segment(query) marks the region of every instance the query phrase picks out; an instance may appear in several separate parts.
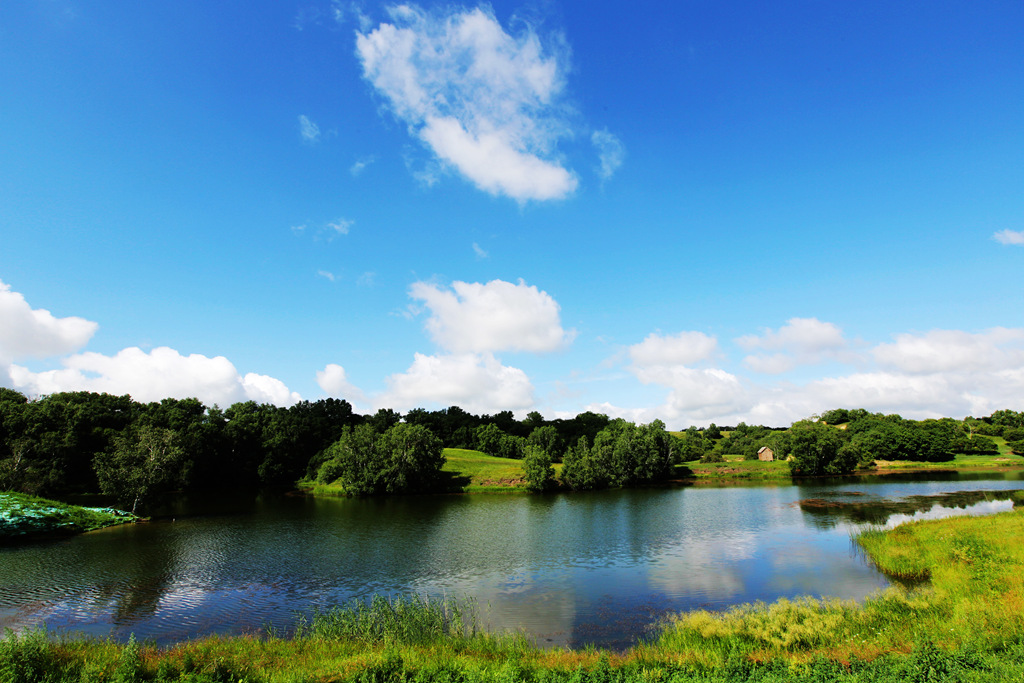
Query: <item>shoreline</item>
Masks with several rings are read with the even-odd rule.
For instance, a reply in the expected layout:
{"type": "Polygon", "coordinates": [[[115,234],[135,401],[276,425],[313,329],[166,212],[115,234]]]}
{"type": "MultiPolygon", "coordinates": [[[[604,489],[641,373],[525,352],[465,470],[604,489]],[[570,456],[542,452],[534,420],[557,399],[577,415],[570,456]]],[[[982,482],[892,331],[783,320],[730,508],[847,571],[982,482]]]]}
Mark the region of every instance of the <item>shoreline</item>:
{"type": "Polygon", "coordinates": [[[144,519],[119,509],[87,507],[64,503],[57,501],[8,491],[0,493],[0,545],[7,545],[72,536],[113,526],[140,522],[144,519]]]}

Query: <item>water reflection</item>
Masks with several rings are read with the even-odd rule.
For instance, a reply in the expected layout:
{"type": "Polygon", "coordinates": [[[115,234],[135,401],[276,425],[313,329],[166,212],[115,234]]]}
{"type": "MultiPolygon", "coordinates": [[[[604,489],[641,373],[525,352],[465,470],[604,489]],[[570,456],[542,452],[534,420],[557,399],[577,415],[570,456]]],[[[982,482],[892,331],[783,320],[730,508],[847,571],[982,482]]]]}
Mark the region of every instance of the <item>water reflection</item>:
{"type": "Polygon", "coordinates": [[[820,497],[803,498],[797,503],[813,524],[821,528],[832,528],[844,522],[860,525],[885,525],[896,519],[891,525],[919,519],[936,519],[965,511],[969,508],[979,510],[975,514],[990,514],[991,507],[976,507],[979,503],[999,501],[1003,504],[996,507],[1000,510],[1013,509],[1011,498],[1015,491],[985,490],[971,490],[919,495],[909,495],[897,498],[881,498],[874,494],[861,491],[842,490],[820,497]],[[932,514],[920,514],[934,510],[932,514]]]}
{"type": "Polygon", "coordinates": [[[414,593],[477,598],[484,623],[493,628],[524,628],[541,642],[577,646],[588,643],[624,648],[645,634],[648,626],[668,612],[697,608],[721,609],[739,603],[809,594],[859,599],[888,583],[851,546],[850,536],[861,524],[939,514],[946,508],[981,502],[988,510],[1010,505],[1008,491],[1020,485],[1015,475],[996,481],[968,477],[958,481],[878,478],[799,486],[662,489],[538,496],[502,495],[450,496],[359,500],[268,497],[226,502],[177,502],[163,520],[35,545],[0,549],[0,628],[40,624],[126,639],[131,632],[163,643],[210,633],[238,633],[272,626],[287,633],[297,611],[380,595],[414,593]]]}

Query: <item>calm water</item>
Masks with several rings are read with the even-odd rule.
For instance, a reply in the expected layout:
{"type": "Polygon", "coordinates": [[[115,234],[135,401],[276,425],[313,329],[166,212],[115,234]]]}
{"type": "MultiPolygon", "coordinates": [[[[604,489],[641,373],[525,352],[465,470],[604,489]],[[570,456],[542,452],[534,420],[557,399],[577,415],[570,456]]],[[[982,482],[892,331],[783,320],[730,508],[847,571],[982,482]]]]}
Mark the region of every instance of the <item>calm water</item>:
{"type": "Polygon", "coordinates": [[[210,633],[240,633],[271,625],[287,631],[298,611],[378,594],[425,594],[477,598],[484,622],[494,628],[524,628],[542,643],[625,647],[644,634],[649,625],[667,612],[703,607],[717,609],[740,603],[810,594],[858,599],[888,584],[855,549],[849,536],[864,523],[947,513],[949,504],[973,503],[972,514],[1010,508],[1009,501],[942,500],[930,497],[951,492],[1002,491],[1024,488],[1021,472],[977,478],[962,475],[941,480],[870,478],[809,486],[682,488],[541,496],[483,495],[358,500],[281,497],[222,503],[220,508],[181,505],[174,518],[21,547],[0,548],[0,628],[39,625],[125,639],[130,633],[164,643],[210,633]]]}

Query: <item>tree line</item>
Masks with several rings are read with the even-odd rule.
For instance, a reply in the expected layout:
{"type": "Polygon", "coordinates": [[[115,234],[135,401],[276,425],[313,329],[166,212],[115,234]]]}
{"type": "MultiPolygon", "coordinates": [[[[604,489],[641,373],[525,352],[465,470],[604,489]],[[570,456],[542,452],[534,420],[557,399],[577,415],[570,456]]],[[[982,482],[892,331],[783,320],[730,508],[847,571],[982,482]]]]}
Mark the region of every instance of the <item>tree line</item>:
{"type": "MultiPolygon", "coordinates": [[[[332,399],[299,402],[287,408],[247,401],[223,409],[192,398],[140,403],[130,397],[90,392],[61,392],[31,400],[15,390],[0,387],[0,489],[56,497],[85,493],[107,493],[131,508],[162,491],[246,490],[292,488],[298,479],[329,476],[331,471],[347,472],[353,493],[403,492],[431,489],[443,462],[442,447],[478,449],[493,455],[523,459],[537,472],[547,473],[542,463],[560,461],[566,445],[584,437],[592,440],[610,422],[607,416],[586,412],[572,419],[545,420],[537,411],[518,421],[510,410],[491,415],[473,415],[456,406],[439,410],[414,409],[403,415],[387,408],[368,415],[357,414],[346,400],[332,399]],[[359,451],[361,460],[344,454],[359,451]]],[[[538,474],[533,481],[541,489],[551,483],[538,474]]]]}
{"type": "Polygon", "coordinates": [[[823,413],[819,418],[795,422],[788,428],[773,428],[742,424],[722,429],[713,424],[706,430],[691,428],[679,435],[683,461],[722,462],[727,455],[742,455],[745,459],[756,460],[760,449],[766,446],[772,449],[775,457],[788,459],[793,473],[797,475],[846,474],[859,467],[870,467],[876,460],[941,462],[952,460],[958,454],[997,454],[1000,448],[991,437],[1002,437],[1014,453],[1024,456],[1024,413],[1003,409],[983,418],[910,420],[895,414],[871,413],[863,409],[836,409],[823,413]]]}
{"type": "Polygon", "coordinates": [[[1002,409],[985,418],[915,420],[858,409],[836,409],[781,429],[741,423],[732,427],[707,426],[670,434],[659,419],[644,426],[586,411],[571,419],[546,420],[536,411],[517,421],[511,411],[477,416],[454,406],[440,410],[414,409],[403,415],[388,408],[360,416],[346,400],[303,401],[286,408],[247,401],[223,409],[189,398],[139,404],[130,397],[88,392],[63,392],[31,400],[15,390],[0,388],[0,489],[57,497],[78,493],[107,493],[132,509],[162,491],[246,490],[291,488],[302,478],[341,483],[354,495],[434,490],[440,483],[445,447],[477,450],[493,456],[522,459],[528,489],[543,490],[559,485],[576,490],[651,484],[677,475],[676,466],[692,461],[715,462],[733,454],[756,460],[760,448],[771,447],[777,459],[788,459],[794,475],[844,474],[879,460],[949,461],[958,453],[997,453],[994,437],[1002,437],[1014,452],[1024,455],[1024,413],[1002,409]],[[563,463],[557,483],[554,477],[554,463],[563,463]]]}

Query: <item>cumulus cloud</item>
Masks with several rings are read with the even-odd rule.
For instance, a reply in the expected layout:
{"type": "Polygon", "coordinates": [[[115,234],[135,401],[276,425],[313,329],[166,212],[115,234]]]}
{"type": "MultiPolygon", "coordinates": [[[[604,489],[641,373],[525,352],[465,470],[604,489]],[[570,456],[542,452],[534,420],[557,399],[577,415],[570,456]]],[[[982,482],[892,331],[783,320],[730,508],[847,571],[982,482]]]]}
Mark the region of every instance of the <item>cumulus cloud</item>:
{"type": "Polygon", "coordinates": [[[561,102],[567,66],[566,50],[556,44],[547,47],[529,25],[513,36],[502,27],[488,7],[427,12],[414,5],[401,5],[390,8],[391,23],[382,23],[371,31],[357,33],[357,54],[363,66],[363,75],[386,100],[394,114],[445,163],[485,191],[522,201],[564,198],[577,188],[577,178],[561,164],[554,149],[559,140],[571,134],[565,108],[561,102]]]}
{"type": "Polygon", "coordinates": [[[717,350],[717,339],[700,332],[683,332],[674,335],[664,336],[652,333],[640,343],[629,347],[628,354],[636,367],[644,368],[679,365],[690,365],[707,359],[717,350]]]}
{"type": "Polygon", "coordinates": [[[598,170],[600,177],[604,180],[609,179],[622,164],[625,156],[625,147],[618,138],[605,129],[592,132],[591,141],[599,154],[599,166],[598,170]]]}
{"type": "Polygon", "coordinates": [[[560,321],[559,306],[551,296],[533,286],[528,286],[521,280],[516,284],[500,280],[494,280],[485,284],[454,281],[450,289],[426,282],[415,282],[410,289],[410,296],[423,302],[430,313],[426,328],[435,342],[445,350],[461,353],[484,353],[504,350],[538,352],[550,352],[564,347],[572,340],[574,333],[563,329],[560,321]]]}
{"type": "Polygon", "coordinates": [[[387,380],[388,389],[374,401],[378,407],[389,407],[402,411],[429,404],[445,407],[457,405],[471,412],[482,413],[525,409],[534,405],[533,387],[527,375],[520,369],[503,365],[490,353],[466,353],[435,355],[425,355],[417,353],[411,366],[406,372],[392,375],[387,380]]]}
{"type": "Polygon", "coordinates": [[[1024,329],[1011,329],[999,327],[979,333],[971,333],[955,330],[935,330],[922,334],[897,334],[894,342],[880,344],[872,350],[875,359],[884,367],[911,374],[919,374],[959,372],[997,372],[1005,369],[1024,366],[1024,329]]]}
{"type": "Polygon", "coordinates": [[[308,143],[316,143],[320,137],[320,130],[318,126],[305,115],[301,115],[298,117],[300,134],[303,140],[308,143]]]}
{"type": "Polygon", "coordinates": [[[992,239],[1004,245],[1024,245],[1024,231],[1017,231],[1006,229],[993,234],[992,239]]]}
{"type": "Polygon", "coordinates": [[[290,392],[284,384],[275,378],[251,373],[241,376],[233,364],[221,355],[212,358],[199,354],[184,356],[169,347],[158,347],[148,353],[136,347],[129,347],[110,357],[93,351],[76,354],[62,359],[63,369],[33,372],[19,365],[11,365],[10,374],[16,388],[30,395],[38,395],[79,390],[131,395],[135,400],[143,402],[158,401],[166,397],[179,398],[197,397],[206,404],[229,405],[239,401],[252,400],[290,406],[301,398],[297,393],[290,392]]]}
{"type": "Polygon", "coordinates": [[[325,366],[324,370],[316,372],[316,380],[321,389],[329,396],[345,398],[351,401],[363,401],[363,392],[349,381],[346,371],[342,366],[333,363],[325,366]]]}
{"type": "Polygon", "coordinates": [[[765,330],[759,335],[748,335],[736,339],[736,344],[748,350],[760,349],[777,352],[772,354],[754,354],[744,358],[744,364],[754,371],[771,374],[779,374],[790,370],[799,365],[820,362],[826,359],[839,357],[848,345],[840,328],[832,323],[820,321],[816,318],[797,318],[793,317],[777,330],[765,330]]]}
{"type": "MultiPolygon", "coordinates": [[[[665,387],[670,390],[663,404],[639,409],[606,405],[608,414],[633,417],[647,421],[656,417],[678,427],[715,422],[719,424],[752,423],[782,426],[835,407],[864,408],[872,412],[897,413],[909,418],[983,416],[1002,408],[1020,409],[1024,388],[1024,328],[996,328],[978,332],[950,330],[895,334],[892,341],[880,343],[857,356],[858,370],[795,383],[783,374],[769,382],[758,382],[720,368],[693,368],[688,365],[708,359],[715,349],[710,340],[689,332],[667,338],[656,334],[629,348],[632,373],[641,383],[665,387]]],[[[792,319],[780,329],[737,339],[740,347],[779,352],[756,357],[759,364],[779,363],[780,371],[788,371],[797,361],[825,357],[844,359],[849,347],[837,326],[812,319],[792,319]]],[[[748,355],[743,364],[760,371],[748,355]]]]}
{"type": "MultiPolygon", "coordinates": [[[[684,331],[674,335],[649,334],[643,341],[627,348],[632,364],[629,369],[641,383],[667,387],[669,391],[665,403],[657,408],[643,410],[640,414],[647,421],[656,417],[677,423],[681,420],[690,423],[698,422],[709,416],[715,416],[735,412],[746,399],[747,393],[738,377],[720,368],[695,368],[690,366],[709,360],[716,354],[718,347],[716,338],[697,331],[684,331]]],[[[616,409],[619,415],[623,414],[622,409],[616,409]]]]}
{"type": "Polygon", "coordinates": [[[89,341],[98,328],[98,324],[79,317],[56,318],[49,310],[32,308],[20,293],[12,291],[10,286],[0,281],[0,363],[27,358],[44,358],[66,354],[81,348],[89,341]]]}

